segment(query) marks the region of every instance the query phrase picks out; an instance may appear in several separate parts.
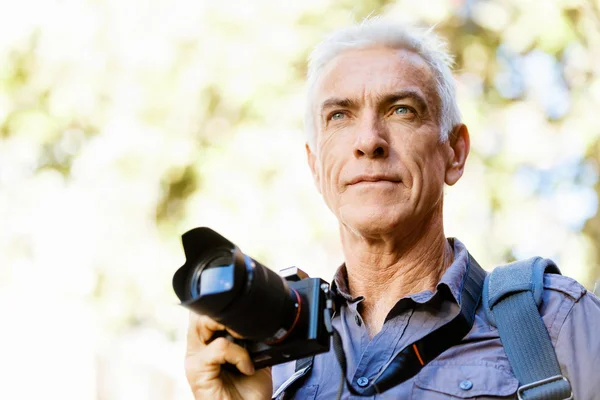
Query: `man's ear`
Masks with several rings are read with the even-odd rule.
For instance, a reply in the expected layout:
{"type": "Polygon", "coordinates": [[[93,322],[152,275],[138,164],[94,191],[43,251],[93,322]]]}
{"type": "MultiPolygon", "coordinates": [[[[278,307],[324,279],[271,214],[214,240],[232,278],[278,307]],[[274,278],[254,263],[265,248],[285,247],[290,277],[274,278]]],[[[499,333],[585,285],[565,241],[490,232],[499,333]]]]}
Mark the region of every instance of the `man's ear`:
{"type": "Polygon", "coordinates": [[[310,148],[309,144],[307,142],[305,146],[307,157],[307,161],[311,170],[316,188],[321,193],[320,183],[320,179],[319,170],[316,164],[317,164],[316,156],[315,155],[310,148]]]}
{"type": "Polygon", "coordinates": [[[459,180],[463,173],[465,165],[470,149],[470,139],[468,130],[465,124],[460,124],[452,131],[447,142],[450,148],[450,154],[446,170],[445,179],[446,184],[453,185],[459,180]]]}

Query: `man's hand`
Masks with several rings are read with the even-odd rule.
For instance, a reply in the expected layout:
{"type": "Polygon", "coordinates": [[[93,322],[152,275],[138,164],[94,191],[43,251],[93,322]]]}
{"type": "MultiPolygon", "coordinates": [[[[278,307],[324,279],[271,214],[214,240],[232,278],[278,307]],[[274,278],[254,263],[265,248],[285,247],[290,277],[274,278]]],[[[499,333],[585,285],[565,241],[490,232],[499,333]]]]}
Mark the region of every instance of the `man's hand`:
{"type": "MultiPolygon", "coordinates": [[[[222,337],[218,338],[207,344],[216,331],[226,330],[224,326],[207,317],[190,312],[190,321],[187,338],[187,350],[185,360],[185,366],[186,376],[196,400],[205,399],[225,400],[244,399],[270,399],[272,392],[271,369],[265,368],[255,372],[251,360],[247,351],[238,345],[222,337]],[[231,373],[221,368],[226,363],[234,365],[242,374],[231,373]]],[[[238,337],[235,333],[229,331],[232,335],[238,337]]]]}

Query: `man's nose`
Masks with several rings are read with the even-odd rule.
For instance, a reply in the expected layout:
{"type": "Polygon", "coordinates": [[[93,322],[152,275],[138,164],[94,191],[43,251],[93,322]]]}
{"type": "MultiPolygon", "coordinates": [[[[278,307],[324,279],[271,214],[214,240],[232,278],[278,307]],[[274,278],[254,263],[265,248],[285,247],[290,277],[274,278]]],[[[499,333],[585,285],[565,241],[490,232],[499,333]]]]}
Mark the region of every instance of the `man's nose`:
{"type": "Polygon", "coordinates": [[[372,117],[365,118],[358,127],[358,131],[356,137],[354,152],[355,157],[359,158],[363,157],[372,158],[384,158],[388,156],[389,152],[389,146],[386,129],[383,123],[375,116],[370,116],[372,117]]]}

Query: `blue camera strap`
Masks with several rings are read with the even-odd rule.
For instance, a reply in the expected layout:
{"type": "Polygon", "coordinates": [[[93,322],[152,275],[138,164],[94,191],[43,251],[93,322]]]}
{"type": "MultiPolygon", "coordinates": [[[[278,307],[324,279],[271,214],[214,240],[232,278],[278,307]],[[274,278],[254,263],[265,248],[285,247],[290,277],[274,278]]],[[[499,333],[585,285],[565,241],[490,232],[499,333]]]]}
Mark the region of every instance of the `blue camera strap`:
{"type": "Polygon", "coordinates": [[[493,326],[497,327],[501,340],[514,373],[521,385],[517,391],[518,399],[534,400],[549,399],[547,400],[573,399],[572,389],[568,380],[562,373],[550,336],[538,310],[542,302],[543,278],[545,273],[561,274],[558,268],[551,260],[535,257],[529,259],[512,263],[495,269],[485,280],[483,294],[483,302],[488,319],[493,326]]]}

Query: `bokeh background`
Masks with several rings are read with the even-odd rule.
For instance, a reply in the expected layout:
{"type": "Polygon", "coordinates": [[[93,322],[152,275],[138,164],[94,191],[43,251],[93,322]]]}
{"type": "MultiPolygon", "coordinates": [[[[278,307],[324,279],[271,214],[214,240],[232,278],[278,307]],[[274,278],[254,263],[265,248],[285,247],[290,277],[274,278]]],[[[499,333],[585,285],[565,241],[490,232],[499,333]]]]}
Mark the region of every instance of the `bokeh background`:
{"type": "Polygon", "coordinates": [[[600,276],[600,215],[598,210],[600,142],[600,0],[460,0],[394,1],[306,0],[293,2],[274,0],[23,0],[0,2],[0,399],[154,400],[191,399],[182,369],[187,312],[178,306],[171,288],[171,275],[184,261],[179,235],[195,226],[210,226],[238,244],[246,252],[276,270],[293,265],[328,280],[342,260],[335,221],[318,196],[305,163],[303,125],[305,61],[311,49],[325,33],[371,15],[385,15],[401,23],[435,26],[455,55],[459,104],[472,136],[472,150],[464,178],[446,192],[446,234],[459,237],[482,264],[489,267],[518,258],[540,255],[556,259],[563,272],[591,288],[600,276]]]}

